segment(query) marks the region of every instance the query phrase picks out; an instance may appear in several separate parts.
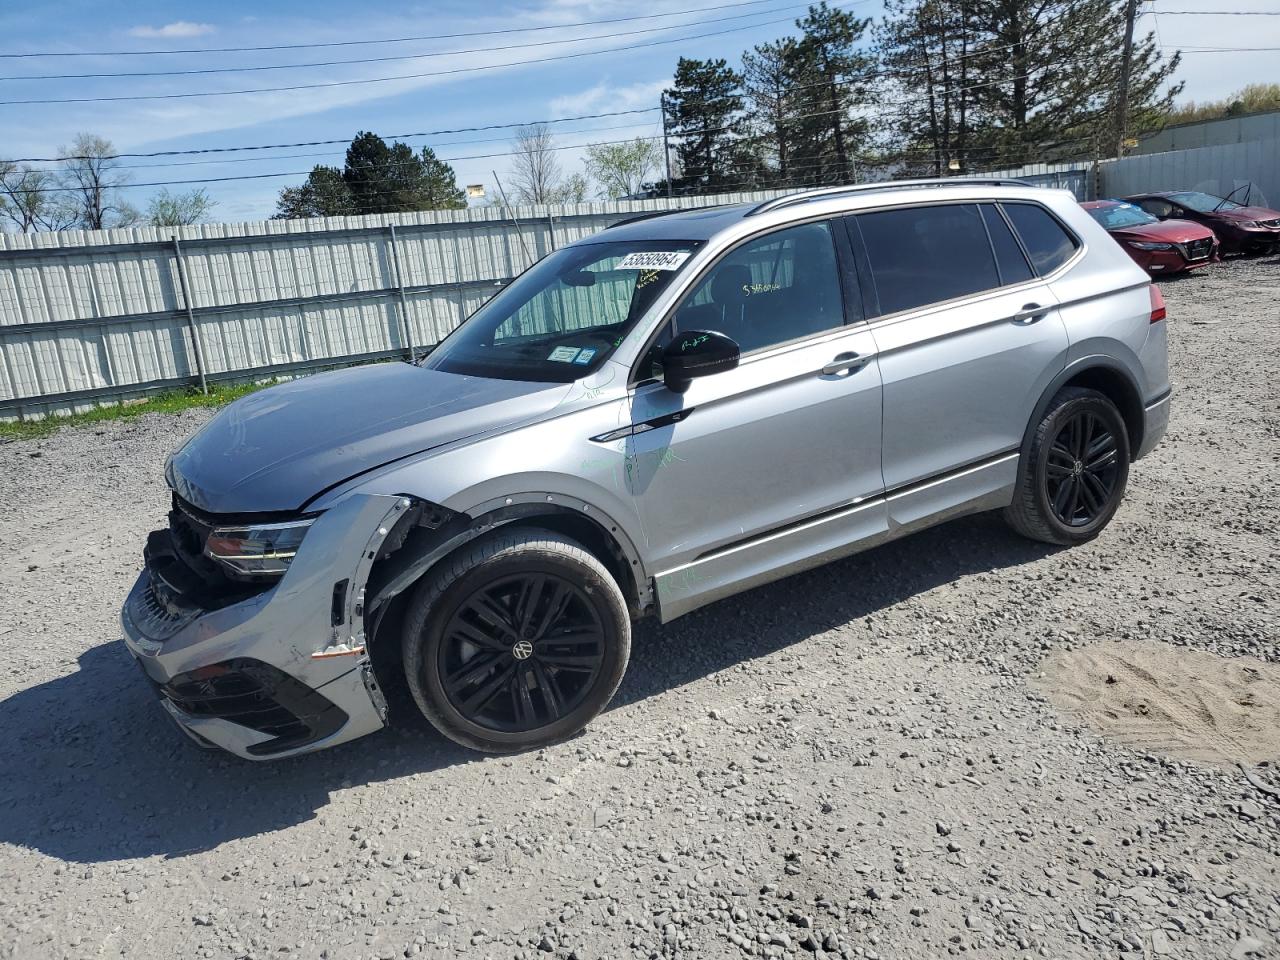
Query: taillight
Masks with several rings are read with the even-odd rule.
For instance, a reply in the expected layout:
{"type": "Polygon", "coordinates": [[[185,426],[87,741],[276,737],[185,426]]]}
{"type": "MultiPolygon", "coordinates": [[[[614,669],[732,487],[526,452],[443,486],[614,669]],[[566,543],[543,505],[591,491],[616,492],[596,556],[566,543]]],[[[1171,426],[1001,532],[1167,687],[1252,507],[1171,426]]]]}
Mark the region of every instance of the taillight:
{"type": "Polygon", "coordinates": [[[1154,323],[1165,320],[1167,315],[1165,302],[1161,292],[1154,283],[1149,286],[1150,294],[1150,304],[1151,308],[1150,319],[1150,323],[1154,323]]]}

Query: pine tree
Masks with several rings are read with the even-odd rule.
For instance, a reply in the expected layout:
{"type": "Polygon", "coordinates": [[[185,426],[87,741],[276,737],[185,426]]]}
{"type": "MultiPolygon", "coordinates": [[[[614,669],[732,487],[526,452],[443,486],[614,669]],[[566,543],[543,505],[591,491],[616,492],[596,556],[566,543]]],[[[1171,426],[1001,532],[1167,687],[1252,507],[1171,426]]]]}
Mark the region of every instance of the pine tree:
{"type": "Polygon", "coordinates": [[[786,38],[758,45],[743,55],[742,70],[744,97],[749,109],[749,126],[761,160],[773,167],[764,174],[762,185],[781,187],[792,183],[791,159],[793,150],[795,98],[792,88],[797,65],[798,49],[794,38],[786,38]]]}
{"type": "Polygon", "coordinates": [[[853,177],[853,165],[858,147],[868,134],[867,120],[853,116],[855,109],[866,104],[869,95],[868,78],[871,60],[857,49],[871,20],[858,18],[843,10],[831,8],[824,1],[809,7],[807,15],[795,23],[801,31],[792,77],[795,113],[795,171],[802,182],[850,182],[853,177]]]}
{"type": "Polygon", "coordinates": [[[356,214],[375,214],[432,209],[451,209],[465,206],[465,193],[458,187],[452,166],[438,158],[428,146],[417,155],[408,145],[396,142],[389,146],[375,134],[362,132],[355,137],[348,149],[343,169],[316,165],[302,186],[284,188],[278,197],[275,218],[283,219],[356,214]]]}
{"type": "Polygon", "coordinates": [[[676,142],[676,148],[683,175],[680,185],[682,190],[699,192],[735,186],[736,174],[751,163],[738,140],[743,132],[743,122],[740,116],[743,104],[739,90],[742,78],[722,59],[702,61],[681,57],[677,65],[673,87],[664,92],[669,129],[676,142]]]}
{"type": "Polygon", "coordinates": [[[971,130],[982,121],[976,111],[970,77],[973,48],[973,31],[970,13],[974,0],[886,0],[886,18],[876,29],[880,62],[887,72],[895,103],[882,115],[883,124],[899,150],[898,155],[906,168],[941,176],[954,167],[963,171],[971,163],[971,130]]]}
{"type": "MultiPolygon", "coordinates": [[[[1001,166],[1084,155],[1109,143],[1115,129],[1116,101],[1124,32],[1125,0],[970,0],[975,54],[969,75],[974,101],[991,120],[991,129],[985,138],[998,153],[1001,166]]],[[[1180,61],[1178,54],[1164,60],[1152,34],[1135,38],[1130,77],[1128,115],[1131,134],[1159,125],[1183,85],[1169,82],[1180,61]]]]}

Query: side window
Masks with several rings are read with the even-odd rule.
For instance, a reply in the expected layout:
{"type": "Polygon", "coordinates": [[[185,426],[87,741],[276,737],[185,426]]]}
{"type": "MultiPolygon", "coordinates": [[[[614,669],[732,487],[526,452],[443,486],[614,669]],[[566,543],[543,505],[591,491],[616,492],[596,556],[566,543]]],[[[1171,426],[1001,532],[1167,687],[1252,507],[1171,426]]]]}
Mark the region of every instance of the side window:
{"type": "Polygon", "coordinates": [[[718,262],[685,298],[659,341],[692,330],[715,330],[737,341],[743,354],[841,326],[845,321],[837,255],[829,222],[802,224],[744,242],[718,262]]]}
{"type": "Polygon", "coordinates": [[[949,204],[889,210],[858,215],[857,219],[875,283],[881,313],[888,314],[979,292],[1000,286],[1000,280],[987,231],[977,204],[949,204]]]}
{"type": "Polygon", "coordinates": [[[982,204],[982,214],[995,254],[1001,281],[1003,285],[1019,283],[1032,279],[1033,273],[1022,250],[1007,223],[993,204],[982,204]]]}
{"type": "Polygon", "coordinates": [[[1138,205],[1148,213],[1159,218],[1167,217],[1171,215],[1172,211],[1172,205],[1166,201],[1153,198],[1138,200],[1138,205]]]}
{"type": "Polygon", "coordinates": [[[1056,270],[1074,254],[1079,243],[1048,212],[1038,205],[1027,203],[1005,203],[1003,208],[1013,224],[1039,274],[1044,275],[1056,270]]]}

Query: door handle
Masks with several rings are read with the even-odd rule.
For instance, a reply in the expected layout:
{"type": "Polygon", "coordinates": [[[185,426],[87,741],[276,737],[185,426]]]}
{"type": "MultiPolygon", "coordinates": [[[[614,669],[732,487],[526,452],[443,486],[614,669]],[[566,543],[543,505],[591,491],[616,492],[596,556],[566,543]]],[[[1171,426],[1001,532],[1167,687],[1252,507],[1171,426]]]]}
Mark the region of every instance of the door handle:
{"type": "Polygon", "coordinates": [[[822,375],[832,375],[847,371],[856,371],[866,364],[872,357],[851,352],[846,352],[839,354],[822,368],[822,375]]]}
{"type": "Polygon", "coordinates": [[[1013,315],[1010,319],[1013,323],[1021,325],[1030,325],[1037,322],[1047,315],[1050,308],[1034,303],[1024,304],[1022,309],[1013,315]]]}

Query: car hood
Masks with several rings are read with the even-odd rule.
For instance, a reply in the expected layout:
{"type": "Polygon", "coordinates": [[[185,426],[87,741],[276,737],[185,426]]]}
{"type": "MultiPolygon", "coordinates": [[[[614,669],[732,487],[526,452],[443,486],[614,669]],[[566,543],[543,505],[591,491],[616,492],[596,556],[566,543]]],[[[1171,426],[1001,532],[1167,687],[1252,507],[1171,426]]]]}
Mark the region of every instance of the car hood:
{"type": "Polygon", "coordinates": [[[1214,212],[1212,216],[1226,220],[1238,222],[1243,221],[1255,221],[1260,220],[1264,221],[1280,219],[1280,212],[1262,206],[1249,206],[1227,210],[1221,210],[1214,212]]]}
{"type": "Polygon", "coordinates": [[[1120,238],[1146,241],[1175,243],[1184,243],[1213,236],[1212,231],[1206,226],[1186,220],[1172,219],[1150,224],[1139,224],[1116,229],[1109,232],[1120,238]]]}
{"type": "Polygon", "coordinates": [[[552,408],[570,390],[570,385],[497,380],[451,374],[403,363],[383,363],[301,378],[251,394],[223,408],[172,456],[166,472],[171,487],[193,506],[214,513],[253,513],[297,510],[320,492],[355,475],[410,455],[498,427],[532,419],[552,408]]]}

